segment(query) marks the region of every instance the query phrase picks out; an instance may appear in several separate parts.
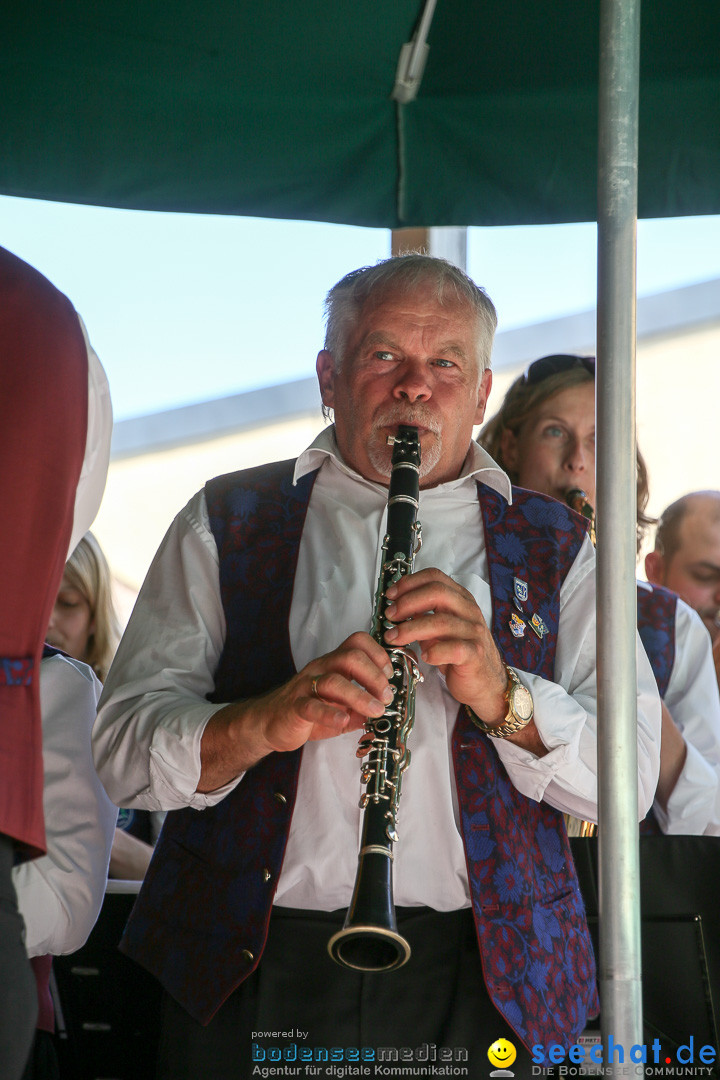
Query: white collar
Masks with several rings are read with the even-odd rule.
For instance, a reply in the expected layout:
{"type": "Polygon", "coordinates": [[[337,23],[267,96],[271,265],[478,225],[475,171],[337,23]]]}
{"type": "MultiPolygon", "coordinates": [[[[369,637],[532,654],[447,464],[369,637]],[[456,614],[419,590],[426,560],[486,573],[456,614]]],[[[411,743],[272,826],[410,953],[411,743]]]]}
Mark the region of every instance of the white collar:
{"type": "MultiPolygon", "coordinates": [[[[437,485],[437,489],[449,490],[465,484],[472,479],[482,481],[501,495],[508,503],[512,503],[511,483],[508,476],[479,444],[472,439],[460,475],[453,480],[437,485]]],[[[379,489],[384,486],[368,480],[344,462],[338,449],[334,425],[330,425],[322,430],[305,451],[298,457],[295,467],[293,483],[297,484],[298,480],[330,460],[343,472],[352,479],[379,489]]]]}

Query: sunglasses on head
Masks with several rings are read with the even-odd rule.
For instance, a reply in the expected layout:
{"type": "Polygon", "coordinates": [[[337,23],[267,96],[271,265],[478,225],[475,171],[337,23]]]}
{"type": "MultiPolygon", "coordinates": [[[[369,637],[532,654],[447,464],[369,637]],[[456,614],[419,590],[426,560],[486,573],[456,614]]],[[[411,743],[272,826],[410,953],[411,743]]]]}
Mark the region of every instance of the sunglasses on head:
{"type": "Polygon", "coordinates": [[[586,357],[568,354],[555,354],[543,357],[531,363],[527,368],[523,376],[523,381],[528,385],[535,385],[556,374],[563,373],[578,367],[583,368],[595,378],[595,357],[586,357]]]}

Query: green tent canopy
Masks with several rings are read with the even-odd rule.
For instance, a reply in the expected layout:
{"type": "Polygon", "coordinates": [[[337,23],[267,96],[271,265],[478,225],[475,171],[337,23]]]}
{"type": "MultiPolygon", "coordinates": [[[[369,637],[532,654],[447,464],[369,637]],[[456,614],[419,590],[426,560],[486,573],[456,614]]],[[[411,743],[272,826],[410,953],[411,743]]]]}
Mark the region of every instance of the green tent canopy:
{"type": "MultiPolygon", "coordinates": [[[[428,37],[429,55],[418,98],[402,106],[391,98],[400,47],[411,38],[422,9],[421,0],[307,0],[298,4],[286,0],[144,3],[122,0],[50,4],[29,2],[5,7],[1,49],[0,192],[8,195],[132,208],[318,220],[391,228],[415,225],[490,225],[595,220],[596,214],[598,40],[599,0],[439,0],[428,37]]],[[[646,0],[642,17],[639,213],[650,217],[720,213],[720,5],[714,0],[646,0]]]]}

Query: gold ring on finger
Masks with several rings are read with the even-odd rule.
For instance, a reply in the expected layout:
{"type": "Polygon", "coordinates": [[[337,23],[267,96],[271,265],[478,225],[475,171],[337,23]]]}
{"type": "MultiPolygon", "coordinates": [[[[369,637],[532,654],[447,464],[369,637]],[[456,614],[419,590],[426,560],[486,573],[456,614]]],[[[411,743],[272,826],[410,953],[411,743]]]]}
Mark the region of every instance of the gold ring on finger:
{"type": "Polygon", "coordinates": [[[319,699],[321,698],[318,692],[318,680],[320,676],[312,677],[311,686],[311,695],[319,699]]]}

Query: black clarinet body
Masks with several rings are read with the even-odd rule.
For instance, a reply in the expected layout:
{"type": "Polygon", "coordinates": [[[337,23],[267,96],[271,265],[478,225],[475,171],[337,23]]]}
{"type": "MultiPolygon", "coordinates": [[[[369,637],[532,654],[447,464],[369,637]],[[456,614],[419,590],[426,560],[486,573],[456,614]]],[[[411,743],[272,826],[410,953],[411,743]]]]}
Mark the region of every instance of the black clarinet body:
{"type": "Polygon", "coordinates": [[[398,932],[393,897],[393,845],[398,838],[396,825],[403,773],[411,761],[407,741],[414,719],[415,688],[421,677],[414,654],[402,648],[393,648],[384,641],[384,632],[393,625],[385,614],[388,587],[413,570],[414,558],[420,544],[420,526],[418,521],[420,449],[417,428],[401,425],[396,436],[391,436],[393,451],[383,555],[375,599],[371,635],[384,647],[392,663],[393,699],[381,718],[368,718],[357,753],[363,760],[361,778],[366,787],[359,803],[364,812],[362,833],[354,891],[343,928],[329,940],[328,949],[334,960],[345,967],[365,971],[388,971],[401,967],[410,957],[410,946],[398,932]]]}

